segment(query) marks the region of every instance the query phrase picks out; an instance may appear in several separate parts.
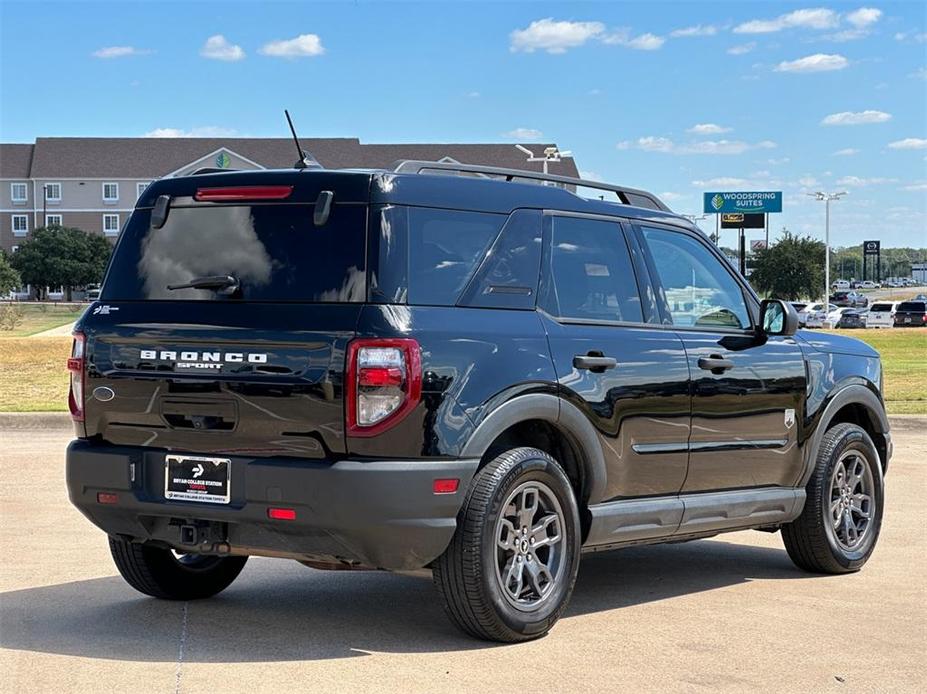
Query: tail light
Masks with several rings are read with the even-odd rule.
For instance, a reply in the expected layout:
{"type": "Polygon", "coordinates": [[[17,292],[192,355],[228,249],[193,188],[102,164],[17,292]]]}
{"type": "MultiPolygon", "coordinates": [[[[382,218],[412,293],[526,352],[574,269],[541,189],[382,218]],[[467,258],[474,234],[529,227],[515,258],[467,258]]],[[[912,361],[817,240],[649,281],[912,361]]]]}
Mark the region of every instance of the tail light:
{"type": "Polygon", "coordinates": [[[70,377],[70,387],[68,399],[69,410],[72,417],[75,421],[84,421],[84,383],[85,361],[85,349],[86,337],[81,333],[76,331],[73,335],[72,351],[67,363],[67,367],[70,377]]]}
{"type": "Polygon", "coordinates": [[[346,416],[347,432],[349,436],[373,436],[393,426],[403,419],[420,401],[422,381],[421,352],[417,340],[404,338],[385,339],[357,339],[348,344],[346,383],[346,416]]]}
{"type": "Polygon", "coordinates": [[[263,186],[241,186],[198,188],[194,196],[194,200],[202,202],[206,201],[221,202],[248,200],[279,200],[288,198],[293,190],[293,185],[265,185],[263,186]]]}

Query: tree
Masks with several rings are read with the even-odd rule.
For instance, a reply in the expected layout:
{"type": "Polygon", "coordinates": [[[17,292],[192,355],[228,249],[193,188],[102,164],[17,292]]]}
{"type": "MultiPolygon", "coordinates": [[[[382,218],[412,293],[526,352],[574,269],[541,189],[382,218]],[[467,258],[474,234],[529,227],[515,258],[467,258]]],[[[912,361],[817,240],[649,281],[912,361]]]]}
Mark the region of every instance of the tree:
{"type": "Polygon", "coordinates": [[[820,297],[824,291],[825,276],[824,272],[825,244],[808,236],[798,237],[786,231],[775,245],[757,251],[754,256],[753,271],[750,277],[750,281],[759,293],[777,298],[789,300],[820,297]]]}
{"type": "Polygon", "coordinates": [[[5,253],[0,252],[0,297],[21,286],[22,282],[21,278],[18,272],[11,266],[5,253]]]}
{"type": "Polygon", "coordinates": [[[45,287],[64,287],[70,301],[72,287],[101,282],[112,249],[108,241],[98,234],[90,234],[76,228],[54,226],[37,229],[29,239],[22,243],[12,258],[12,265],[18,271],[22,281],[39,288],[40,299],[45,287]]]}

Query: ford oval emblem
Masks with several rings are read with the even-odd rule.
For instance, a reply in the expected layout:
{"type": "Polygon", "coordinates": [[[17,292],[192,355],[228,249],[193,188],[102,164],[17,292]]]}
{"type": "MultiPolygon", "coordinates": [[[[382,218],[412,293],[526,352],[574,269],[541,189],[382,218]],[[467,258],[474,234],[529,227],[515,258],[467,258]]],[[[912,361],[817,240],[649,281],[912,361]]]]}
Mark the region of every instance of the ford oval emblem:
{"type": "Polygon", "coordinates": [[[92,394],[94,398],[102,402],[107,402],[113,400],[115,397],[115,392],[109,387],[102,386],[94,389],[92,394]]]}

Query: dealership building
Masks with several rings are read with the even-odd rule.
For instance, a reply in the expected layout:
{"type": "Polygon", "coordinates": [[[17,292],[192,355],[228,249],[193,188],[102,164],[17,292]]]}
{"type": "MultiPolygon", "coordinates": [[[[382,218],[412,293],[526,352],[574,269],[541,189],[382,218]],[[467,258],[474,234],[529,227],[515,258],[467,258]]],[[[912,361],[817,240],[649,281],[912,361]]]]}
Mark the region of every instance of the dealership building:
{"type": "MultiPolygon", "coordinates": [[[[38,138],[34,144],[0,144],[0,248],[10,253],[37,228],[55,224],[83,229],[115,239],[145,187],[155,179],[189,174],[201,168],[240,169],[268,169],[292,167],[297,158],[295,145],[290,138],[38,138]]],[[[385,168],[401,158],[497,166],[541,172],[541,162],[527,162],[525,153],[512,144],[363,144],[356,138],[302,139],[302,146],[326,168],[385,168]]],[[[571,176],[579,175],[573,158],[549,163],[549,173],[571,176]]],[[[532,144],[527,147],[538,156],[551,144],[532,144]]]]}

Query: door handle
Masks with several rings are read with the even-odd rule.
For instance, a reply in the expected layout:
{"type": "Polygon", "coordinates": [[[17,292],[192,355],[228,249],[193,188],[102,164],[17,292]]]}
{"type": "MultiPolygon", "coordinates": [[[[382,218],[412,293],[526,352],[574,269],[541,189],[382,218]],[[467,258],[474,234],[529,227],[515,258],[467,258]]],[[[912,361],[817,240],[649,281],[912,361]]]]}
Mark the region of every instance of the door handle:
{"type": "Polygon", "coordinates": [[[592,355],[576,355],[573,359],[573,366],[577,369],[587,369],[593,372],[600,373],[616,367],[618,363],[616,359],[611,357],[592,355]]]}
{"type": "Polygon", "coordinates": [[[734,362],[719,355],[711,355],[708,357],[699,357],[698,362],[699,368],[710,371],[714,374],[718,375],[734,367],[734,362]]]}

